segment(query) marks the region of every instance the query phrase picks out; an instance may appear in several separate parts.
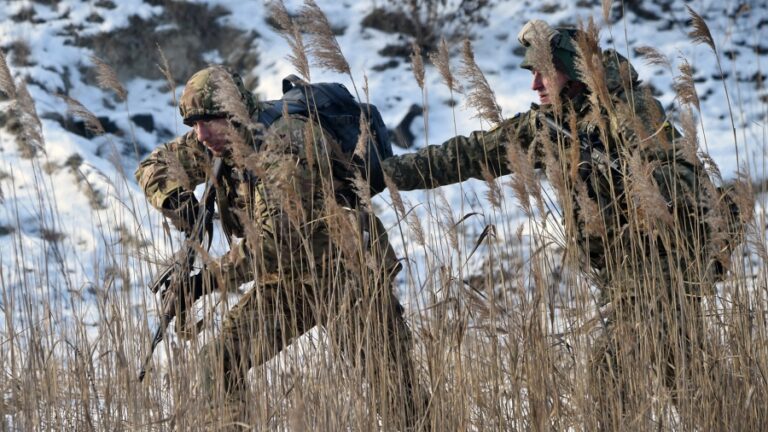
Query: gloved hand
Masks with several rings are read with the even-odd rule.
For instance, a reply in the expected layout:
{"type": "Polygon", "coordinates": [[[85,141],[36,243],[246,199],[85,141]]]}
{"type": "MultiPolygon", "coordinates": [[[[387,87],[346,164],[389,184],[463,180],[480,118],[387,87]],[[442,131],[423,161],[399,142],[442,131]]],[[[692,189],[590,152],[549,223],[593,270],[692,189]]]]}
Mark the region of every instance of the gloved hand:
{"type": "Polygon", "coordinates": [[[180,231],[184,232],[187,236],[191,236],[200,211],[199,202],[193,193],[189,192],[176,191],[167,197],[163,204],[161,211],[163,215],[170,219],[171,223],[180,231]]]}
{"type": "Polygon", "coordinates": [[[177,293],[175,303],[177,314],[177,319],[175,329],[178,336],[184,338],[190,338],[195,336],[203,325],[202,321],[196,323],[192,326],[187,322],[189,317],[189,311],[196,300],[203,296],[212,292],[216,289],[216,279],[209,272],[202,270],[196,274],[183,278],[174,279],[172,289],[177,293]]]}

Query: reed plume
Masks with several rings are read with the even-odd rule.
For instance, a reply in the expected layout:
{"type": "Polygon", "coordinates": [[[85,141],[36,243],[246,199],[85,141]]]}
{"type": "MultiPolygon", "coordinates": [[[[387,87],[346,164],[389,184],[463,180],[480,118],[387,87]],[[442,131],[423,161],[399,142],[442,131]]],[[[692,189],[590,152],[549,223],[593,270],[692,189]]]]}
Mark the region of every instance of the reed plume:
{"type": "Polygon", "coordinates": [[[612,0],[602,0],[601,2],[602,10],[602,14],[603,18],[606,23],[609,22],[610,18],[610,14],[612,6],[612,0]]]}
{"type": "Polygon", "coordinates": [[[158,66],[158,68],[165,79],[172,94],[172,98],[173,106],[177,106],[176,89],[176,83],[171,70],[168,60],[159,44],[156,45],[161,62],[158,66]]]}
{"type": "Polygon", "coordinates": [[[473,50],[470,42],[467,38],[464,42],[462,50],[462,66],[459,72],[468,82],[467,106],[474,108],[478,112],[477,116],[493,124],[500,123],[503,119],[501,109],[497,104],[493,90],[479,67],[476,63],[473,50]]]}
{"type": "Polygon", "coordinates": [[[247,125],[251,122],[250,113],[244,99],[248,95],[243,95],[240,90],[232,79],[230,74],[224,68],[216,67],[213,69],[211,79],[217,82],[216,90],[213,95],[214,102],[218,105],[236,122],[241,125],[247,125]]]}
{"type": "Polygon", "coordinates": [[[590,19],[586,28],[582,28],[576,38],[577,51],[576,66],[580,78],[587,86],[591,93],[590,100],[593,106],[609,108],[612,106],[610,92],[608,88],[601,50],[599,46],[599,29],[592,19],[590,19]]]}
{"type": "Polygon", "coordinates": [[[401,219],[405,218],[406,214],[405,207],[401,196],[397,187],[395,183],[389,176],[385,174],[384,176],[385,184],[390,194],[392,201],[393,206],[399,218],[401,219]]]}
{"type": "Polygon", "coordinates": [[[305,45],[302,33],[300,29],[288,12],[286,8],[283,0],[276,0],[271,3],[269,10],[270,14],[275,20],[279,26],[280,33],[287,42],[292,52],[287,57],[293,66],[306,81],[310,81],[310,72],[309,61],[307,57],[307,48],[305,45]]]}
{"type": "Polygon", "coordinates": [[[314,57],[316,65],[322,68],[340,73],[349,75],[351,71],[350,67],[342,52],[331,26],[325,14],[313,0],[306,0],[300,12],[303,27],[305,26],[304,31],[310,35],[310,39],[307,45],[312,56],[314,57]]]}
{"type": "Polygon", "coordinates": [[[626,177],[629,191],[629,195],[634,205],[632,210],[636,216],[641,227],[651,232],[659,222],[669,227],[674,227],[674,219],[668,208],[666,201],[659,191],[659,188],[653,178],[652,174],[657,165],[646,161],[638,154],[634,153],[628,156],[628,173],[626,177]]]}
{"type": "Polygon", "coordinates": [[[412,51],[410,55],[410,58],[413,69],[413,73],[418,85],[422,89],[424,89],[424,82],[425,74],[422,53],[420,45],[414,41],[412,44],[412,51]]]}
{"type": "Polygon", "coordinates": [[[15,82],[8,66],[5,55],[0,50],[0,90],[7,95],[9,99],[16,99],[16,87],[15,82]]]}
{"type": "Polygon", "coordinates": [[[688,35],[691,37],[693,42],[697,44],[705,44],[709,46],[716,55],[717,51],[715,43],[709,28],[702,16],[700,15],[688,5],[686,5],[686,9],[687,9],[692,21],[693,29],[688,35]]]}
{"type": "Polygon", "coordinates": [[[697,111],[700,111],[700,101],[695,86],[693,74],[693,68],[689,62],[685,58],[679,67],[680,75],[676,76],[674,80],[674,88],[681,103],[695,107],[697,111]]]}
{"type": "Polygon", "coordinates": [[[124,101],[127,96],[127,92],[119,80],[114,69],[101,59],[95,56],[91,56],[90,59],[96,68],[96,74],[97,84],[103,89],[108,90],[112,90],[116,95],[120,101],[124,101]]]}
{"type": "Polygon", "coordinates": [[[44,139],[42,131],[42,124],[36,110],[34,101],[28,91],[26,84],[22,81],[16,87],[16,101],[14,107],[22,126],[22,136],[24,140],[24,145],[22,151],[23,157],[30,158],[36,156],[38,152],[44,149],[44,139]]]}
{"type": "Polygon", "coordinates": [[[65,95],[58,95],[67,105],[67,112],[74,117],[83,120],[86,130],[95,135],[101,135],[105,133],[103,126],[97,117],[81,103],[75,99],[65,95]]]}
{"type": "Polygon", "coordinates": [[[652,47],[648,46],[643,46],[635,49],[635,51],[643,57],[649,65],[661,66],[671,70],[671,63],[666,55],[663,54],[656,49],[652,47]]]}
{"type": "Polygon", "coordinates": [[[446,40],[443,38],[440,43],[437,52],[429,55],[430,60],[437,69],[443,79],[444,82],[449,89],[458,93],[462,93],[462,89],[459,83],[455,79],[451,70],[450,63],[450,55],[446,40]]]}

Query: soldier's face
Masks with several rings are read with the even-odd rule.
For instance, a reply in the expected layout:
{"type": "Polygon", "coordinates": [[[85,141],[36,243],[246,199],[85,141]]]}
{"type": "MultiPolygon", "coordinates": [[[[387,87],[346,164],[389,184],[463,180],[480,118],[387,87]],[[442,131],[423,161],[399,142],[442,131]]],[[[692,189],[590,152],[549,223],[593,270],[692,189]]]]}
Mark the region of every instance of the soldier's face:
{"type": "Polygon", "coordinates": [[[540,105],[546,105],[551,104],[555,95],[559,94],[569,80],[569,77],[563,72],[557,69],[554,77],[549,77],[537,70],[532,70],[533,78],[531,88],[538,93],[540,105]]]}
{"type": "Polygon", "coordinates": [[[216,119],[197,120],[194,124],[194,130],[199,141],[201,142],[216,155],[221,154],[226,148],[229,142],[228,138],[230,126],[229,120],[222,118],[216,119]]]}

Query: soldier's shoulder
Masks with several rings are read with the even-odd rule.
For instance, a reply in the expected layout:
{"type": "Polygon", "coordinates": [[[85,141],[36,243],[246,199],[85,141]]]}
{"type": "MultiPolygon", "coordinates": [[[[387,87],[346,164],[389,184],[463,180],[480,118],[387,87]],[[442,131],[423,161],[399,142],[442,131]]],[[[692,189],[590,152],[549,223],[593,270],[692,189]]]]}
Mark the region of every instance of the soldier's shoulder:
{"type": "Polygon", "coordinates": [[[502,121],[489,130],[489,133],[497,133],[506,130],[515,130],[527,125],[536,117],[536,113],[537,105],[533,104],[530,110],[516,113],[515,115],[502,121]]]}
{"type": "Polygon", "coordinates": [[[270,126],[270,128],[285,128],[304,127],[309,120],[306,116],[294,114],[292,114],[285,116],[281,116],[273,122],[270,126]]]}

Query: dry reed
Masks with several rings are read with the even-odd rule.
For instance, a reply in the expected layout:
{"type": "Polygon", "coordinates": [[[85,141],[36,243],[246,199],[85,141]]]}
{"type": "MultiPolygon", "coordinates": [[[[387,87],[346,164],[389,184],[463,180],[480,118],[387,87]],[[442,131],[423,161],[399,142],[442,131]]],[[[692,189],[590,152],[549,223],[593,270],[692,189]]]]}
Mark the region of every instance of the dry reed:
{"type": "MultiPolygon", "coordinates": [[[[406,314],[415,344],[417,378],[429,388],[429,414],[418,421],[434,430],[597,430],[600,426],[621,430],[759,430],[765,419],[766,385],[761,373],[767,366],[765,289],[766,259],[764,220],[754,221],[752,180],[746,176],[733,186],[741,224],[747,224],[746,266],[738,253],[728,277],[717,286],[717,295],[690,296],[673,258],[657,256],[649,245],[667,244],[686,234],[661,195],[653,176],[656,165],[628,154],[620,168],[629,181],[629,212],[621,241],[607,246],[607,267],[634,299],[601,305],[599,278],[587,273],[585,260],[566,257],[564,267],[552,242],[560,242],[573,255],[573,205],[582,212],[585,233],[605,241],[606,227],[577,170],[581,155],[568,139],[542,130],[536,140],[542,147],[526,146],[513,133],[505,137],[508,164],[515,174],[508,180],[527,217],[520,221],[501,200],[497,182],[486,168],[482,173],[490,188],[481,226],[469,224],[480,211],[460,212],[440,194],[426,196],[416,209],[403,197],[390,177],[385,178],[398,221],[405,223],[406,270],[414,260],[414,245],[425,251],[422,275],[402,271],[395,286],[413,295],[406,314]],[[548,178],[563,202],[567,236],[551,241],[537,224],[546,212],[529,207],[530,196],[542,193],[532,161],[542,157],[548,178]],[[597,396],[590,377],[609,324],[619,342],[613,373],[627,388],[626,394],[613,388],[597,396]],[[688,355],[688,335],[707,349],[704,368],[688,355]],[[671,389],[664,381],[669,365],[680,371],[671,389]],[[661,271],[671,263],[674,274],[667,280],[661,271]],[[702,311],[694,307],[691,297],[702,298],[702,311]],[[535,239],[523,243],[523,226],[535,239]],[[419,212],[434,205],[437,214],[419,212]],[[470,258],[483,264],[472,268],[470,258]]],[[[381,349],[388,335],[374,324],[384,322],[376,295],[388,294],[382,259],[363,246],[361,226],[336,200],[321,135],[308,124],[299,143],[309,150],[305,166],[320,173],[322,188],[304,187],[293,156],[253,155],[242,141],[235,159],[271,185],[260,197],[274,201],[277,210],[267,215],[239,211],[249,255],[235,245],[220,269],[246,261],[256,282],[254,319],[246,325],[252,355],[268,357],[285,346],[277,358],[251,369],[242,406],[245,418],[220,406],[227,396],[220,386],[211,398],[200,398],[198,370],[206,359],[198,350],[212,339],[208,333],[188,342],[175,338],[159,347],[155,367],[144,385],[136,384],[134,366],[148,346],[154,304],[136,305],[135,288],[122,270],[143,281],[146,271],[136,260],[138,252],[111,241],[108,225],[103,223],[104,247],[112,252],[99,257],[99,269],[83,290],[74,285],[63,295],[56,280],[39,269],[0,268],[4,325],[0,333],[0,362],[6,379],[0,381],[0,430],[119,430],[123,429],[204,430],[249,427],[259,430],[405,430],[402,384],[381,349]],[[334,247],[317,251],[309,240],[324,220],[334,247]],[[95,303],[93,315],[80,312],[80,304],[95,303]],[[282,333],[274,339],[263,325],[273,325],[282,333]],[[311,324],[322,329],[299,339],[311,324]],[[38,285],[52,290],[39,297],[38,285]],[[322,210],[307,203],[320,199],[322,210]],[[56,304],[65,297],[69,307],[56,304]]],[[[700,159],[695,118],[690,108],[705,103],[695,96],[690,70],[681,71],[682,137],[672,143],[690,164],[700,159]]],[[[595,108],[607,96],[597,48],[584,41],[582,73],[590,73],[595,108]]],[[[656,127],[633,118],[626,126],[649,147],[662,137],[656,127]]],[[[57,243],[66,251],[74,251],[73,242],[41,220],[53,259],[57,243]]],[[[485,117],[497,118],[491,87],[483,81],[472,85],[485,91],[485,117]]],[[[29,248],[27,234],[13,231],[13,251],[2,251],[20,256],[29,248]]],[[[373,211],[365,182],[359,174],[353,181],[364,207],[373,211]]],[[[224,295],[197,303],[224,311],[235,304],[224,295]]],[[[93,123],[95,115],[65,96],[74,116],[93,123]]],[[[172,177],[193,188],[179,161],[168,166],[172,177]]],[[[578,131],[571,105],[562,104],[568,131],[578,131]]],[[[245,118],[234,91],[220,99],[245,118]]],[[[608,137],[610,125],[592,119],[599,136],[608,137]]],[[[661,54],[645,51],[651,63],[668,66],[661,54]]],[[[627,105],[608,103],[604,108],[630,115],[627,105]]],[[[447,46],[437,62],[450,73],[447,46]]],[[[9,178],[10,185],[5,202],[13,202],[18,190],[9,178]]],[[[267,147],[285,145],[267,131],[267,147]]],[[[726,222],[704,216],[693,223],[721,224],[726,222]]],[[[0,87],[14,84],[9,71],[4,82],[0,69],[0,87]]],[[[417,56],[414,46],[414,75],[420,87],[417,56]]],[[[398,352],[393,358],[406,365],[408,353],[398,352]]],[[[219,368],[213,379],[221,383],[225,373],[219,368]]],[[[453,92],[457,85],[450,74],[447,85],[453,92]]],[[[39,182],[40,196],[46,197],[45,182],[39,182]]],[[[361,137],[356,150],[360,154],[365,145],[361,137]]],[[[221,317],[207,321],[221,326],[221,317]]],[[[603,0],[604,15],[611,4],[603,0]]],[[[475,64],[467,72],[480,73],[475,64]]]]}
{"type": "Polygon", "coordinates": [[[127,97],[127,92],[119,80],[116,73],[112,67],[96,56],[91,56],[90,59],[96,68],[96,77],[98,85],[103,89],[112,90],[116,95],[120,101],[125,101],[127,97]]]}
{"type": "Polygon", "coordinates": [[[280,27],[280,32],[289,44],[291,51],[287,58],[303,78],[307,81],[311,81],[310,76],[310,72],[309,61],[307,57],[307,46],[305,45],[302,33],[300,29],[288,12],[282,0],[276,0],[271,3],[270,8],[270,14],[276,21],[280,27]]]}
{"type": "Polygon", "coordinates": [[[477,112],[477,116],[487,121],[492,124],[496,124],[501,122],[503,118],[501,110],[496,101],[495,96],[491,87],[478,65],[476,64],[473,49],[469,40],[465,40],[462,49],[462,66],[460,73],[464,79],[468,82],[467,87],[469,89],[467,93],[467,105],[472,108],[477,112]]]}

